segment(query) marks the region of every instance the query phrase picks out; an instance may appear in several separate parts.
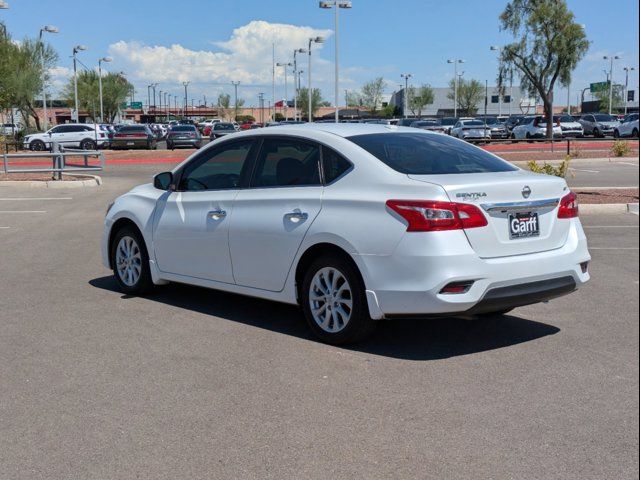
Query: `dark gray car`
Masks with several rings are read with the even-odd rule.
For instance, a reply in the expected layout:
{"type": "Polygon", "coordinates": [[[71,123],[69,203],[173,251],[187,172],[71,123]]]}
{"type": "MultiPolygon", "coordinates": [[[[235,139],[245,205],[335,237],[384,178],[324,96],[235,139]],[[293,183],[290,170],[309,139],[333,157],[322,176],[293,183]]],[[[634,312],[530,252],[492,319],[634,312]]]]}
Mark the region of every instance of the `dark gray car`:
{"type": "Polygon", "coordinates": [[[172,149],[179,147],[185,147],[200,148],[202,145],[202,137],[199,131],[195,125],[174,125],[169,131],[167,135],[167,148],[172,149]]]}
{"type": "Polygon", "coordinates": [[[582,125],[584,131],[584,135],[592,135],[595,137],[613,136],[615,130],[620,124],[616,117],[607,114],[598,113],[594,114],[586,114],[582,115],[578,122],[582,125]]]}
{"type": "Polygon", "coordinates": [[[234,124],[229,122],[220,122],[213,125],[210,136],[210,140],[214,140],[220,137],[230,134],[234,133],[237,131],[234,124]]]}

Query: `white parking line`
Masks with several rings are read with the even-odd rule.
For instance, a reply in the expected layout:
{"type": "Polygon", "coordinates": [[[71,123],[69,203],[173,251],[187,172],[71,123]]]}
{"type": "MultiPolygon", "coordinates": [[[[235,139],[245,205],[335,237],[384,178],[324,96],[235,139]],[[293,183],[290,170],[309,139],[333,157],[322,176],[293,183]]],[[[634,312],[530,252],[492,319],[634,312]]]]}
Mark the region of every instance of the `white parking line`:
{"type": "Polygon", "coordinates": [[[583,169],[570,168],[569,170],[574,171],[584,172],[591,173],[600,173],[600,171],[593,170],[583,169]]]}
{"type": "Polygon", "coordinates": [[[0,226],[0,229],[8,229],[12,227],[6,226],[0,226]]]}
{"type": "Polygon", "coordinates": [[[0,201],[35,201],[40,200],[45,201],[68,200],[72,200],[72,197],[8,197],[6,198],[0,198],[0,201]]]}
{"type": "Polygon", "coordinates": [[[0,214],[5,214],[24,213],[47,213],[46,211],[34,210],[27,210],[21,211],[13,210],[0,210],[0,214]]]}
{"type": "Polygon", "coordinates": [[[632,166],[637,167],[640,165],[636,163],[626,162],[612,162],[618,164],[619,164],[632,166]]]}

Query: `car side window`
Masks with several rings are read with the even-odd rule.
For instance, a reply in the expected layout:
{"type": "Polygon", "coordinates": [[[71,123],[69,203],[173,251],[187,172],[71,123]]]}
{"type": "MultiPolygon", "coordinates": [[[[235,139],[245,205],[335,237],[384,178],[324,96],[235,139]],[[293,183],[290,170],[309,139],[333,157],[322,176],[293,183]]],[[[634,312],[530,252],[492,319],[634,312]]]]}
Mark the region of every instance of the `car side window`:
{"type": "Polygon", "coordinates": [[[310,185],[320,185],[319,164],[319,145],[288,138],[266,138],[263,142],[261,150],[256,162],[256,167],[254,177],[251,183],[251,187],[278,187],[310,185]]]}
{"type": "Polygon", "coordinates": [[[341,176],[351,168],[352,164],[339,154],[328,147],[322,146],[322,160],[324,180],[325,184],[329,184],[341,176]]]}
{"type": "Polygon", "coordinates": [[[196,159],[185,167],[180,179],[178,190],[187,191],[234,189],[239,187],[243,167],[254,143],[253,139],[239,142],[235,142],[212,149],[207,152],[203,152],[203,156],[196,159]]]}
{"type": "Polygon", "coordinates": [[[50,130],[50,133],[53,134],[62,133],[63,131],[63,127],[61,126],[56,126],[50,130]]]}

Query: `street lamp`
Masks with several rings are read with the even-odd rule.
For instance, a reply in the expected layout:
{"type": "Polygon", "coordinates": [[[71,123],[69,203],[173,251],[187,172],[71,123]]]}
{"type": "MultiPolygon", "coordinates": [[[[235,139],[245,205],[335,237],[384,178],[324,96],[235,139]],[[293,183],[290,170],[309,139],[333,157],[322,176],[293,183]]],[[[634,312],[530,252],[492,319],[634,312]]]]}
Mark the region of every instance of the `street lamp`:
{"type": "Polygon", "coordinates": [[[101,65],[103,62],[108,63],[112,62],[113,59],[110,57],[104,57],[98,60],[99,85],[99,90],[100,112],[100,121],[104,123],[103,93],[102,86],[102,70],[101,65]]]}
{"type": "MultiPolygon", "coordinates": [[[[501,47],[494,45],[489,47],[491,51],[496,51],[498,52],[499,64],[499,70],[500,70],[502,58],[501,60],[501,51],[502,51],[501,47]]],[[[501,92],[499,87],[498,89],[498,96],[499,116],[503,115],[502,114],[502,97],[501,92]]]]}
{"type": "Polygon", "coordinates": [[[237,121],[238,113],[238,87],[240,83],[240,81],[231,81],[231,83],[234,87],[234,121],[237,121]]]}
{"type": "Polygon", "coordinates": [[[335,86],[335,122],[339,123],[339,9],[349,9],[353,7],[351,1],[332,0],[334,1],[319,1],[319,7],[323,9],[329,9],[334,8],[335,16],[334,14],[335,32],[335,86]]]}
{"type": "Polygon", "coordinates": [[[308,69],[307,73],[308,77],[308,122],[310,123],[313,121],[312,116],[312,94],[311,73],[312,71],[311,66],[311,62],[312,44],[320,44],[324,43],[325,39],[319,35],[315,37],[309,38],[308,45],[308,69]]]}
{"type": "Polygon", "coordinates": [[[188,99],[187,88],[190,82],[188,81],[187,81],[182,82],[182,83],[184,87],[184,112],[183,112],[185,119],[187,115],[188,99]]]}
{"type": "Polygon", "coordinates": [[[299,75],[297,65],[297,53],[306,53],[306,49],[300,48],[294,50],[293,55],[294,60],[293,65],[294,66],[293,71],[295,88],[294,103],[294,120],[298,120],[297,98],[299,91],[299,75]]]}
{"type": "Polygon", "coordinates": [[[40,29],[39,34],[39,46],[41,50],[42,76],[43,76],[42,81],[43,84],[42,89],[43,111],[44,117],[44,122],[43,126],[45,131],[47,131],[48,123],[48,118],[46,98],[46,71],[44,55],[44,46],[42,40],[43,33],[58,33],[59,31],[57,27],[50,25],[46,25],[40,29]]]}
{"type": "Polygon", "coordinates": [[[620,59],[620,57],[616,55],[615,56],[611,55],[611,56],[606,55],[602,57],[605,60],[610,60],[609,81],[609,107],[608,112],[610,116],[612,113],[613,89],[613,64],[614,60],[620,59]]]}
{"type": "Polygon", "coordinates": [[[408,83],[409,79],[414,75],[410,74],[412,73],[404,74],[405,73],[401,74],[401,78],[403,78],[405,82],[403,98],[403,114],[404,118],[408,118],[408,83]]]}
{"type": "Polygon", "coordinates": [[[284,68],[285,82],[285,91],[284,108],[284,112],[285,120],[289,119],[288,118],[288,92],[287,83],[288,85],[287,78],[288,78],[287,73],[287,67],[293,66],[293,64],[291,63],[282,63],[278,62],[275,66],[280,66],[284,68]]]}
{"type": "Polygon", "coordinates": [[[77,78],[77,54],[79,51],[83,51],[87,50],[87,47],[83,45],[76,45],[73,49],[73,62],[74,84],[75,111],[75,121],[79,123],[79,108],[78,99],[77,78]]]}
{"type": "Polygon", "coordinates": [[[628,89],[629,71],[635,71],[635,67],[630,67],[626,66],[622,69],[625,71],[625,83],[624,104],[624,112],[625,116],[627,115],[628,105],[628,89]]]}
{"type": "Polygon", "coordinates": [[[454,117],[458,118],[457,117],[457,100],[458,86],[458,82],[457,65],[465,62],[461,59],[448,59],[446,63],[454,64],[454,117]]]}

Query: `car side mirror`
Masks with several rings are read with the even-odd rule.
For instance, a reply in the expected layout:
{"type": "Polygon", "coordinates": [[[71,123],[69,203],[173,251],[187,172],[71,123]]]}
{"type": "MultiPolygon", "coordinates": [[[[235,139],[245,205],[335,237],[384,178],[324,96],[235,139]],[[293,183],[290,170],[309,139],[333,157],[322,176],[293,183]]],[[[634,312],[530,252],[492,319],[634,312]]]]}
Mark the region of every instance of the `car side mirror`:
{"type": "Polygon", "coordinates": [[[153,182],[154,187],[161,190],[168,190],[172,189],[173,183],[173,176],[172,172],[164,172],[156,175],[153,182]]]}

